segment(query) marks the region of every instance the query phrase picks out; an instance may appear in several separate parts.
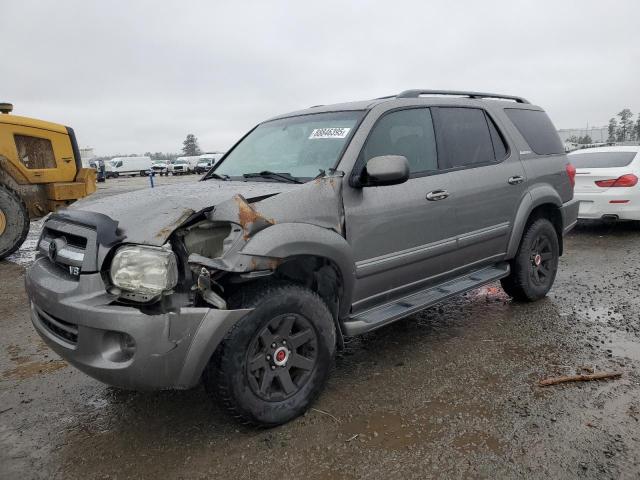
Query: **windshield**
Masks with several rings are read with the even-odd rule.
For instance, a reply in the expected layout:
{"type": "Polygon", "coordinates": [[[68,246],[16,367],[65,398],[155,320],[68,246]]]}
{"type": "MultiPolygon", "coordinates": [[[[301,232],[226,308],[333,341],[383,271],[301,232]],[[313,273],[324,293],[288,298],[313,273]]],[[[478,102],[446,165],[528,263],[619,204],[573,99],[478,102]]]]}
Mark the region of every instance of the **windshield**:
{"type": "Polygon", "coordinates": [[[570,155],[570,162],[577,168],[612,168],[628,166],[633,160],[636,155],[636,152],[596,152],[582,153],[570,155]]]}
{"type": "Polygon", "coordinates": [[[215,171],[218,175],[232,177],[243,177],[244,174],[268,171],[279,173],[287,173],[296,178],[314,178],[323,170],[334,168],[343,149],[353,133],[356,125],[364,112],[360,111],[323,113],[291,117],[267,122],[258,126],[239,143],[218,166],[215,171]]]}
{"type": "Polygon", "coordinates": [[[185,164],[188,162],[184,160],[177,160],[176,159],[175,164],[185,164]]]}

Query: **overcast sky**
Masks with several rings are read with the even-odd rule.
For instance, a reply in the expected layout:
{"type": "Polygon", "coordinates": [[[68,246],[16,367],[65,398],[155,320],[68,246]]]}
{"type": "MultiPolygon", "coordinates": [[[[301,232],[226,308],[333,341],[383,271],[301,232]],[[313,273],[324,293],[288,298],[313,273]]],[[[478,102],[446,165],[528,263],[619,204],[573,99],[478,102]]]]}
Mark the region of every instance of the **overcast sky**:
{"type": "Polygon", "coordinates": [[[0,100],[14,103],[15,113],[64,123],[75,128],[81,146],[93,146],[98,155],[179,150],[186,133],[195,133],[203,150],[225,150],[252,126],[270,116],[313,105],[379,97],[411,88],[464,89],[521,95],[546,109],[558,128],[603,125],[624,107],[640,113],[640,1],[428,1],[349,2],[345,0],[301,1],[97,1],[0,0],[0,100]]]}

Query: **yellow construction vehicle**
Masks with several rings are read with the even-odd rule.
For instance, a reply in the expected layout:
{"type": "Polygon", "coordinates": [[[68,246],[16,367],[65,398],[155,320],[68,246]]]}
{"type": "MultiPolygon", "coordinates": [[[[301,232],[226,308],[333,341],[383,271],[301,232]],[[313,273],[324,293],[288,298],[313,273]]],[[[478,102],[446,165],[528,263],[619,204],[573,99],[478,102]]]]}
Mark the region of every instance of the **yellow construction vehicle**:
{"type": "Polygon", "coordinates": [[[36,219],[56,210],[96,191],[96,171],[91,168],[83,168],[77,143],[73,129],[59,124],[9,114],[14,109],[10,103],[0,103],[0,260],[19,248],[27,236],[31,219],[36,219]]]}

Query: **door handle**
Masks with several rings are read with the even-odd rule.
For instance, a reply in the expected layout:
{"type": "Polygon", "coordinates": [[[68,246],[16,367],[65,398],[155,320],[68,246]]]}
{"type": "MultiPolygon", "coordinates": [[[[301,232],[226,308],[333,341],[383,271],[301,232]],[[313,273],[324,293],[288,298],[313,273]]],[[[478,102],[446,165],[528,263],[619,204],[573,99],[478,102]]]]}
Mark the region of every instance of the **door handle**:
{"type": "Polygon", "coordinates": [[[516,185],[524,182],[524,177],[520,176],[513,176],[508,179],[508,183],[512,185],[516,185]]]}
{"type": "Polygon", "coordinates": [[[449,195],[449,193],[445,190],[437,190],[430,192],[426,195],[426,199],[430,201],[437,201],[446,199],[449,195]]]}

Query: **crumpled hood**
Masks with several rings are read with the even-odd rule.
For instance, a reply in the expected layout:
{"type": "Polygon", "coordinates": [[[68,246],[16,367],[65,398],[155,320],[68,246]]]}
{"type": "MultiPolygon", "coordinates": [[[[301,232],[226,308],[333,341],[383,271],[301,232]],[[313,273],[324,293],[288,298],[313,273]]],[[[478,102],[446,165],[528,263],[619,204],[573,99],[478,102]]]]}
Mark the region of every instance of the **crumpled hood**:
{"type": "Polygon", "coordinates": [[[230,199],[237,193],[249,201],[254,198],[271,195],[300,187],[300,185],[274,182],[249,182],[209,180],[205,181],[188,182],[138,190],[131,192],[100,198],[87,197],[73,204],[70,209],[89,211],[106,215],[118,223],[118,228],[126,237],[124,242],[154,245],[162,245],[173,231],[177,228],[192,214],[230,199]]]}

